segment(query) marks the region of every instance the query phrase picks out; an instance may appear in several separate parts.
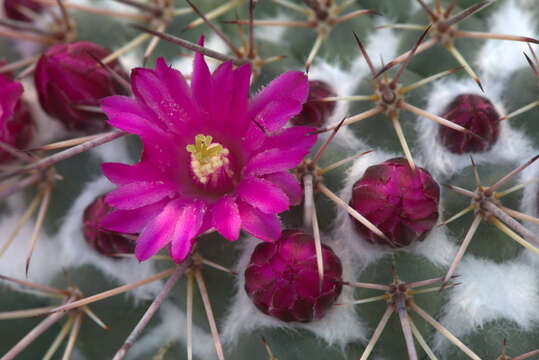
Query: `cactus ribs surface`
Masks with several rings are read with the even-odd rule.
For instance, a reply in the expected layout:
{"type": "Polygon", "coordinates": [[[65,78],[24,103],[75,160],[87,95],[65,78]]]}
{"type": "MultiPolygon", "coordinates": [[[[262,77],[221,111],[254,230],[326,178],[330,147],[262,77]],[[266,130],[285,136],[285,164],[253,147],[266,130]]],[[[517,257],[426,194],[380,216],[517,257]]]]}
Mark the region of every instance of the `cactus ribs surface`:
{"type": "MultiPolygon", "coordinates": [[[[539,279],[539,199],[531,211],[525,198],[510,202],[522,189],[538,198],[538,145],[507,119],[515,118],[538,131],[535,94],[539,75],[536,4],[529,0],[469,1],[425,1],[315,0],[86,0],[0,0],[0,229],[0,314],[0,359],[175,359],[377,359],[532,359],[539,354],[539,282],[512,284],[481,269],[521,269],[523,279],[539,279]],[[428,119],[438,126],[435,140],[454,156],[471,160],[475,190],[454,185],[466,172],[443,173],[419,166],[431,155],[416,146],[417,133],[404,116],[428,119]],[[481,47],[504,40],[508,63],[516,51],[528,82],[520,82],[517,73],[487,74],[482,62],[470,66],[481,47]],[[432,84],[445,81],[474,81],[484,94],[454,93],[443,113],[435,114],[421,109],[436,89],[432,84]],[[489,257],[497,250],[466,252],[472,238],[492,236],[478,226],[484,220],[498,229],[494,236],[519,243],[514,256],[489,257]],[[379,132],[366,132],[361,119],[389,117],[399,151],[358,174],[364,160],[385,154],[386,124],[378,123],[379,132]],[[528,34],[491,31],[492,18],[503,10],[508,24],[529,24],[528,34]],[[492,153],[506,135],[521,152],[502,165],[492,153]],[[514,168],[489,186],[482,185],[479,175],[490,167],[514,168]],[[475,214],[462,240],[444,225],[461,223],[471,211],[475,214]],[[448,214],[455,196],[467,196],[470,205],[454,214],[448,214]],[[512,112],[506,113],[489,97],[505,99],[520,95],[526,102],[502,104],[512,112]],[[466,315],[471,324],[456,328],[446,314],[466,315]],[[494,283],[506,293],[485,298],[482,287],[494,283]],[[398,29],[422,32],[412,47],[398,29]],[[353,95],[362,80],[374,88],[370,95],[353,95]],[[317,77],[322,69],[332,69],[343,78],[317,77]],[[469,271],[475,267],[484,276],[469,283],[469,271]],[[449,61],[433,48],[440,46],[452,55],[449,61]],[[355,298],[364,289],[383,293],[355,298]],[[392,282],[379,281],[389,270],[392,265],[392,282]],[[371,104],[367,111],[356,111],[358,102],[371,104]],[[250,321],[236,321],[241,312],[250,313],[250,321]],[[429,62],[428,70],[418,70],[417,61],[429,62]],[[371,57],[381,59],[381,70],[376,70],[371,57]],[[484,41],[471,49],[469,39],[484,41]],[[401,11],[386,15],[388,7],[401,11]]],[[[506,54],[492,54],[503,66],[506,54]]]]}

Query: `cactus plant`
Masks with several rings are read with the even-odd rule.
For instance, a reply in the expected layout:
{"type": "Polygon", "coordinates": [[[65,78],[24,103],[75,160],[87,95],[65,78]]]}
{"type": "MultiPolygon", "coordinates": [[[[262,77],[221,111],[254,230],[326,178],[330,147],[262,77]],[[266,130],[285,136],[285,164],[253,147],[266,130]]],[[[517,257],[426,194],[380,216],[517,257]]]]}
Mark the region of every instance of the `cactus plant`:
{"type": "Polygon", "coordinates": [[[150,0],[0,0],[0,227],[0,359],[152,359],[532,359],[539,354],[539,200],[538,76],[539,10],[533,0],[474,1],[373,0],[150,0]]]}

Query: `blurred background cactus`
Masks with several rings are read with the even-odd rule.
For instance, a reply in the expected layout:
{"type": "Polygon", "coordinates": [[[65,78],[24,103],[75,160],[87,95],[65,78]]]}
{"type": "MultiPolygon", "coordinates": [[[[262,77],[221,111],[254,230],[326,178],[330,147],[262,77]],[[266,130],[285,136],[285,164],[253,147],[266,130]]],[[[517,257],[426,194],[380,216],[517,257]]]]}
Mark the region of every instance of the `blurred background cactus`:
{"type": "MultiPolygon", "coordinates": [[[[436,0],[190,0],[0,0],[0,289],[0,359],[368,359],[539,359],[539,162],[535,162],[539,149],[539,6],[535,0],[458,1],[436,0]],[[284,236],[270,245],[244,231],[234,243],[211,229],[197,237],[192,254],[178,266],[165,249],[142,263],[134,255],[140,228],[123,235],[100,222],[112,209],[103,197],[115,188],[103,175],[102,162],[137,163],[143,148],[140,138],[112,128],[99,104],[109,95],[149,96],[130,86],[129,75],[134,67],[154,68],[159,56],[190,81],[196,52],[203,54],[211,70],[229,59],[236,68],[247,62],[252,67],[251,98],[287,70],[307,71],[309,92],[301,112],[290,117],[287,126],[308,126],[319,137],[311,152],[293,171],[303,192],[291,177],[276,173],[264,177],[292,206],[280,214],[284,236]]],[[[204,149],[213,156],[211,138],[204,149]]],[[[271,138],[273,132],[256,123],[271,138]]]]}

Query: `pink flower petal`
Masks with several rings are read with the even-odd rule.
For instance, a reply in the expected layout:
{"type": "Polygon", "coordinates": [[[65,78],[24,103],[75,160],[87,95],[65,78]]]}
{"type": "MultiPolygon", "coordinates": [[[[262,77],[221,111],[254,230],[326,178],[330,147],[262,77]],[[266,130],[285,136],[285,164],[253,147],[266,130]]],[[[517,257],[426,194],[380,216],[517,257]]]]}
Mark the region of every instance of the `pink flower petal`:
{"type": "Polygon", "coordinates": [[[230,196],[222,196],[214,205],[212,210],[213,214],[212,219],[212,224],[215,229],[229,241],[235,241],[239,236],[241,225],[241,220],[238,208],[235,199],[230,196]]]}
{"type": "Polygon", "coordinates": [[[129,183],[141,181],[157,181],[161,179],[158,175],[161,175],[146,163],[139,163],[131,165],[120,163],[103,163],[101,166],[103,173],[113,184],[122,185],[129,183]]]}
{"type": "MultiPolygon", "coordinates": [[[[202,54],[196,52],[195,54],[191,84],[193,96],[198,103],[200,107],[209,113],[211,98],[210,99],[211,81],[211,74],[202,54]]],[[[202,35],[199,41],[199,45],[203,46],[204,42],[204,36],[202,35]]]]}
{"type": "Polygon", "coordinates": [[[212,76],[211,82],[211,100],[210,104],[211,112],[211,127],[221,133],[227,135],[244,133],[246,128],[249,124],[249,119],[247,115],[248,96],[250,77],[250,66],[246,64],[233,71],[232,63],[230,61],[222,64],[216,69],[212,76]]]}
{"type": "Polygon", "coordinates": [[[161,212],[165,206],[169,202],[168,198],[161,201],[150,205],[132,210],[116,210],[110,213],[103,218],[100,223],[100,227],[109,230],[128,234],[139,233],[143,230],[147,223],[161,212]]]}
{"type": "Polygon", "coordinates": [[[249,99],[249,91],[251,75],[251,68],[249,64],[244,64],[234,70],[233,76],[234,90],[233,98],[231,104],[231,108],[230,119],[234,119],[234,127],[239,133],[243,133],[250,122],[247,112],[249,99]]]}
{"type": "Polygon", "coordinates": [[[178,71],[168,67],[163,59],[159,58],[156,62],[156,69],[137,68],[132,71],[131,79],[133,91],[138,101],[145,103],[148,107],[152,109],[157,116],[167,127],[171,131],[182,135],[194,133],[196,130],[192,129],[192,125],[197,122],[196,120],[201,118],[200,112],[192,98],[190,89],[182,74],[178,71]]]}
{"type": "Polygon", "coordinates": [[[284,191],[288,198],[291,205],[297,205],[301,203],[302,199],[302,189],[298,181],[295,176],[287,172],[280,172],[263,176],[264,178],[272,183],[284,191]]]}
{"type": "Polygon", "coordinates": [[[238,185],[236,190],[241,199],[267,214],[275,214],[287,210],[289,207],[289,201],[287,196],[281,189],[265,179],[251,177],[243,180],[238,185]]]}
{"type": "Polygon", "coordinates": [[[158,122],[154,120],[155,116],[149,110],[146,106],[133,99],[123,96],[113,96],[102,99],[101,106],[106,115],[108,116],[110,125],[132,134],[136,134],[146,139],[155,140],[156,137],[163,134],[163,130],[158,122]]]}
{"type": "Polygon", "coordinates": [[[307,76],[301,72],[290,71],[280,76],[274,80],[252,99],[249,109],[249,115],[257,120],[270,133],[279,129],[293,116],[299,113],[302,109],[302,105],[306,100],[308,93],[308,85],[307,76]]]}
{"type": "Polygon", "coordinates": [[[284,150],[299,149],[303,149],[306,155],[317,141],[317,135],[307,135],[317,130],[314,128],[293,126],[272,134],[272,136],[266,136],[264,142],[258,151],[268,150],[266,149],[276,148],[284,150]]]}
{"type": "Polygon", "coordinates": [[[240,201],[237,204],[241,219],[243,229],[252,235],[264,241],[272,242],[278,239],[281,234],[281,223],[278,216],[274,214],[265,214],[244,202],[240,201]]]}
{"type": "Polygon", "coordinates": [[[199,201],[188,203],[183,205],[176,214],[177,221],[175,225],[171,243],[169,250],[170,255],[175,262],[178,263],[182,262],[189,254],[192,248],[193,238],[198,234],[203,222],[204,216],[207,208],[205,203],[199,201]]]}
{"type": "Polygon", "coordinates": [[[159,214],[151,220],[142,232],[137,241],[137,245],[135,250],[135,254],[138,260],[142,261],[146,260],[155,254],[163,247],[171,241],[178,218],[178,207],[180,206],[181,200],[177,199],[168,203],[159,214]]]}
{"type": "Polygon", "coordinates": [[[113,207],[124,210],[130,210],[149,205],[173,194],[176,190],[174,184],[159,182],[136,182],[120,186],[109,193],[106,198],[106,203],[113,207]]]}
{"type": "Polygon", "coordinates": [[[244,169],[244,175],[249,176],[258,176],[278,172],[285,171],[294,167],[301,162],[306,154],[305,149],[293,149],[289,151],[284,151],[277,149],[271,149],[259,153],[250,159],[244,169]]]}

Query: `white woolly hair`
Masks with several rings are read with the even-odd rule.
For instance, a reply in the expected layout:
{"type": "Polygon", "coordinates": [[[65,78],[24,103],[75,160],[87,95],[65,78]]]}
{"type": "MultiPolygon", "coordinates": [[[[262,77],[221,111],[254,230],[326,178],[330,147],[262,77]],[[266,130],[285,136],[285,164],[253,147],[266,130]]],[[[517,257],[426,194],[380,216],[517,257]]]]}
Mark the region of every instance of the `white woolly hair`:
{"type": "MultiPolygon", "coordinates": [[[[98,253],[87,244],[82,233],[82,223],[84,210],[100,195],[110,192],[115,187],[104,176],[100,177],[88,184],[75,201],[65,217],[62,224],[57,238],[62,251],[62,261],[65,266],[73,266],[92,265],[111,278],[116,280],[122,284],[130,283],[150,276],[155,273],[155,267],[151,260],[140,263],[135,259],[113,259],[98,253]]],[[[123,139],[119,139],[92,150],[92,154],[96,155],[103,159],[105,158],[109,161],[127,162],[128,157],[123,139]]],[[[140,287],[129,292],[136,299],[152,299],[161,287],[161,282],[153,282],[153,283],[140,287]]]]}
{"type": "Polygon", "coordinates": [[[35,88],[33,78],[26,78],[21,81],[24,88],[22,98],[27,104],[32,117],[36,123],[37,131],[34,139],[31,140],[30,147],[49,143],[69,136],[69,132],[60,121],[53,118],[46,114],[42,108],[39,101],[37,92],[35,88]]]}
{"type": "MultiPolygon", "coordinates": [[[[477,65],[484,75],[481,79],[488,89],[497,82],[510,76],[513,71],[528,66],[522,52],[528,50],[527,43],[523,42],[493,40],[486,41],[479,51],[476,60],[477,65]],[[504,55],[500,59],[500,54],[504,55]]],[[[538,38],[538,35],[536,31],[538,23],[533,10],[538,4],[533,1],[526,4],[522,2],[518,3],[514,0],[508,0],[488,18],[488,32],[500,34],[508,34],[538,38]]]]}
{"type": "MultiPolygon", "coordinates": [[[[114,187],[106,178],[102,177],[87,185],[84,190],[74,203],[72,207],[67,214],[58,235],[64,266],[70,266],[77,267],[87,265],[92,265],[101,271],[108,277],[116,280],[122,284],[126,284],[137,281],[155,274],[155,267],[151,260],[140,263],[135,258],[129,259],[114,259],[101,254],[87,244],[82,233],[82,224],[84,209],[93,202],[95,198],[103,194],[111,191],[114,187]]],[[[154,282],[147,285],[140,287],[129,292],[136,299],[152,299],[162,286],[162,282],[154,282]]]]}
{"type": "MultiPolygon", "coordinates": [[[[422,242],[417,242],[405,248],[397,250],[384,246],[369,243],[356,229],[353,221],[347,211],[339,207],[337,207],[337,214],[332,237],[340,239],[346,248],[354,252],[355,262],[354,260],[355,270],[357,275],[369,264],[378,260],[382,257],[395,251],[404,251],[419,255],[423,255],[434,264],[440,267],[445,267],[449,265],[457,251],[456,246],[456,241],[449,236],[446,228],[435,226],[422,242]]],[[[345,183],[343,188],[339,193],[339,197],[348,203],[352,196],[353,185],[361,178],[368,167],[379,164],[389,159],[397,157],[396,155],[380,151],[374,151],[356,160],[353,165],[348,171],[345,183]]],[[[417,166],[421,166],[421,162],[416,162],[417,166]]],[[[441,206],[439,211],[442,215],[441,206]]]]}
{"type": "MultiPolygon", "coordinates": [[[[73,207],[64,220],[58,236],[52,236],[42,230],[39,235],[29,268],[28,280],[42,284],[48,284],[61,272],[63,267],[87,264],[92,264],[101,269],[108,269],[116,274],[114,278],[120,276],[129,276],[133,269],[114,269],[101,264],[111,264],[111,259],[103,259],[103,263],[94,259],[94,251],[87,246],[82,236],[81,228],[82,218],[82,213],[87,205],[102,191],[110,190],[111,186],[106,179],[102,178],[94,183],[89,184],[87,188],[75,202],[73,207]]],[[[3,256],[0,262],[0,274],[17,278],[25,278],[25,262],[35,224],[35,219],[30,219],[23,227],[3,256]]],[[[9,213],[0,218],[0,231],[4,234],[11,234],[29,204],[24,198],[22,194],[14,194],[8,198],[6,202],[9,208],[9,213]]],[[[90,152],[92,156],[101,158],[106,154],[111,154],[113,160],[120,160],[127,157],[122,139],[118,139],[102,146],[102,150],[94,149],[90,152]]]]}
{"type": "MultiPolygon", "coordinates": [[[[335,92],[337,97],[341,97],[351,95],[364,74],[356,74],[347,72],[338,65],[332,65],[322,60],[314,62],[309,71],[309,80],[316,80],[326,82],[335,92]]],[[[354,135],[347,125],[340,128],[333,143],[351,150],[361,147],[361,143],[354,135]]],[[[345,101],[337,101],[335,108],[327,121],[328,126],[336,125],[342,120],[349,115],[349,102],[345,101]]],[[[326,132],[319,135],[319,141],[326,141],[329,136],[331,136],[331,132],[326,132]]]]}
{"type": "MultiPolygon", "coordinates": [[[[358,340],[365,341],[365,328],[359,325],[357,316],[352,306],[335,306],[322,318],[310,323],[286,323],[264,314],[256,308],[245,292],[244,288],[245,282],[244,273],[250,261],[251,256],[255,248],[262,241],[251,237],[242,240],[240,253],[235,268],[238,273],[236,284],[237,292],[233,298],[226,318],[223,324],[222,335],[223,342],[233,345],[241,335],[260,328],[279,328],[291,330],[300,328],[307,329],[326,341],[330,345],[334,344],[343,347],[348,343],[358,340]]],[[[334,242],[331,246],[336,255],[340,258],[343,266],[343,279],[349,279],[353,278],[352,261],[349,253],[340,243],[334,242]]],[[[344,302],[351,301],[353,297],[353,288],[343,287],[342,292],[336,302],[344,302]]]]}
{"type": "MultiPolygon", "coordinates": [[[[397,56],[397,51],[399,42],[399,38],[394,30],[387,28],[383,28],[372,32],[365,43],[364,39],[360,39],[364,45],[367,53],[372,61],[374,67],[377,68],[380,64],[378,63],[380,58],[381,57],[387,61],[397,56]]],[[[351,66],[350,74],[359,78],[370,72],[367,63],[357,45],[357,57],[354,61],[351,66]]],[[[391,19],[379,15],[375,20],[375,26],[391,24],[391,19]]]]}
{"type": "MultiPolygon", "coordinates": [[[[127,357],[129,359],[150,358],[163,346],[168,343],[179,343],[186,344],[187,334],[187,318],[185,313],[176,306],[169,302],[164,302],[160,307],[157,315],[159,318],[157,325],[145,332],[133,346],[127,357]]],[[[208,333],[197,326],[193,323],[193,353],[199,360],[212,360],[216,357],[214,345],[212,338],[208,333]]]]}
{"type": "MultiPolygon", "coordinates": [[[[420,150],[425,159],[426,168],[438,177],[456,173],[462,169],[471,165],[469,154],[455,154],[448,151],[440,141],[439,131],[440,125],[431,120],[418,116],[415,128],[418,134],[418,141],[420,150]]],[[[500,117],[506,114],[505,109],[500,99],[502,87],[498,86],[491,87],[486,94],[482,93],[473,80],[466,78],[462,79],[446,79],[436,82],[429,93],[428,102],[425,110],[431,113],[442,116],[445,109],[456,96],[463,94],[473,94],[487,97],[493,104],[500,117]]],[[[488,152],[471,154],[477,163],[509,163],[518,162],[534,154],[532,143],[523,133],[512,128],[509,120],[500,121],[500,130],[498,140],[488,152]]]]}
{"type": "MultiPolygon", "coordinates": [[[[40,234],[34,250],[28,273],[28,280],[36,283],[47,284],[52,280],[55,275],[61,272],[61,264],[57,261],[52,259],[57,259],[58,248],[53,238],[50,238],[43,230],[40,234]]],[[[0,274],[20,279],[26,279],[25,269],[26,257],[30,244],[35,223],[33,220],[29,220],[21,229],[18,235],[7,250],[2,256],[0,263],[0,274]]],[[[0,218],[0,233],[6,234],[2,240],[2,247],[7,239],[7,235],[12,232],[29,204],[25,200],[22,194],[15,194],[6,199],[6,205],[9,206],[9,212],[0,218]]],[[[11,284],[2,282],[2,284],[11,284]]]]}
{"type": "MultiPolygon", "coordinates": [[[[366,76],[370,76],[370,70],[358,47],[358,57],[353,61],[348,70],[342,68],[341,65],[333,65],[321,60],[315,60],[309,71],[309,80],[319,80],[324,81],[331,85],[338,97],[341,97],[353,95],[361,80],[366,76]]],[[[391,29],[380,29],[373,33],[367,38],[366,45],[366,52],[374,59],[382,56],[385,58],[390,59],[395,56],[398,43],[397,38],[391,29]]],[[[340,128],[333,142],[344,148],[348,148],[350,155],[357,153],[359,149],[365,148],[363,142],[355,136],[348,126],[345,126],[340,128]]],[[[349,113],[350,105],[348,101],[338,101],[332,116],[327,120],[328,126],[336,125],[347,116],[353,115],[349,113]]],[[[389,23],[387,18],[381,17],[374,22],[378,25],[389,23]]],[[[330,131],[319,135],[320,140],[324,141],[331,135],[330,131]]]]}
{"type": "MultiPolygon", "coordinates": [[[[539,159],[537,161],[524,170],[519,178],[519,184],[526,184],[522,192],[521,211],[531,216],[539,217],[539,180],[539,159]]],[[[539,256],[526,249],[521,254],[521,259],[525,262],[537,268],[539,267],[539,256]]],[[[522,223],[535,234],[539,234],[539,225],[529,222],[522,221],[522,223]]]]}
{"type": "MultiPolygon", "coordinates": [[[[278,44],[282,43],[287,27],[281,26],[261,26],[259,27],[254,27],[254,34],[255,38],[265,41],[278,44]]],[[[274,21],[289,21],[293,19],[280,9],[275,17],[268,17],[267,20],[274,21]]]]}
{"type": "MultiPolygon", "coordinates": [[[[465,257],[459,265],[458,272],[460,276],[459,281],[460,285],[448,290],[449,294],[449,299],[442,309],[441,323],[456,336],[460,338],[475,331],[490,322],[500,319],[504,319],[515,322],[524,330],[530,330],[539,323],[539,281],[539,272],[537,267],[531,266],[515,261],[510,261],[502,264],[483,259],[479,259],[470,255],[465,257]]],[[[441,354],[445,353],[448,346],[453,346],[438,332],[434,337],[434,349],[441,354]]]]}

